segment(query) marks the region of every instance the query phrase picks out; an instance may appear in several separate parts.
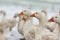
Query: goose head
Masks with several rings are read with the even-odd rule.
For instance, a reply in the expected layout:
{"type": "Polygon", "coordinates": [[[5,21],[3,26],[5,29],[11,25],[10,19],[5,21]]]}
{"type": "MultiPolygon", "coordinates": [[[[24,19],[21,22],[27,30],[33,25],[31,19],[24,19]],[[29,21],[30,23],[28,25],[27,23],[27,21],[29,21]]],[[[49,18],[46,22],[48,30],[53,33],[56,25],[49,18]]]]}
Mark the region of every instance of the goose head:
{"type": "Polygon", "coordinates": [[[5,10],[1,10],[0,13],[1,14],[6,15],[6,11],[5,10]]]}
{"type": "Polygon", "coordinates": [[[13,18],[17,18],[18,16],[22,21],[24,18],[24,17],[23,13],[15,13],[13,17],[13,18]]]}
{"type": "Polygon", "coordinates": [[[31,12],[29,11],[31,10],[25,9],[27,10],[23,10],[22,12],[25,16],[29,16],[31,12]]]}
{"type": "Polygon", "coordinates": [[[22,12],[18,15],[23,16],[23,19],[26,20],[30,17],[30,13],[32,13],[28,10],[22,10],[24,11],[20,11],[22,12]]]}
{"type": "Polygon", "coordinates": [[[30,14],[30,17],[34,17],[38,19],[39,20],[39,24],[44,25],[46,24],[47,20],[45,14],[44,14],[40,12],[35,12],[32,14],[30,14]]]}
{"type": "Polygon", "coordinates": [[[35,12],[32,14],[30,14],[30,17],[35,17],[39,19],[40,20],[44,18],[42,17],[46,16],[40,12],[35,12]]]}
{"type": "Polygon", "coordinates": [[[48,20],[50,22],[54,22],[60,24],[60,16],[55,16],[53,17],[48,20]]]}
{"type": "Polygon", "coordinates": [[[48,20],[50,22],[54,22],[60,24],[60,12],[59,10],[58,14],[57,14],[53,17],[48,20]]]}
{"type": "Polygon", "coordinates": [[[46,21],[44,17],[45,15],[39,12],[35,12],[32,14],[30,14],[30,17],[34,17],[38,19],[39,23],[39,24],[41,27],[45,27],[46,21]],[[43,15],[44,15],[44,16],[43,17],[43,15]]]}
{"type": "Polygon", "coordinates": [[[15,18],[19,17],[21,21],[22,20],[26,20],[24,19],[24,15],[21,11],[20,13],[15,13],[13,17],[14,18],[15,18]]]}
{"type": "Polygon", "coordinates": [[[45,10],[41,10],[41,12],[45,14],[47,17],[47,12],[45,10]]]}

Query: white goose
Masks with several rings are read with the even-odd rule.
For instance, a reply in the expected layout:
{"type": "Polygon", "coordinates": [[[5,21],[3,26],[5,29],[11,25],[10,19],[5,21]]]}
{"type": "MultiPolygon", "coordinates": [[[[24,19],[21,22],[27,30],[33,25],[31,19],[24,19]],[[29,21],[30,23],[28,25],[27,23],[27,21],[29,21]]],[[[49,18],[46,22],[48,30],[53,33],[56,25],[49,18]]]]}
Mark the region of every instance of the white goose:
{"type": "Polygon", "coordinates": [[[56,36],[56,35],[48,30],[45,26],[46,22],[45,18],[46,16],[45,15],[40,13],[41,12],[36,12],[30,16],[35,17],[39,20],[39,27],[37,28],[36,35],[36,40],[56,40],[58,39],[53,37],[55,36],[56,36]]]}
{"type": "Polygon", "coordinates": [[[4,21],[4,23],[8,28],[9,26],[10,32],[14,26],[15,26],[17,21],[16,22],[16,18],[14,18],[10,19],[6,17],[6,12],[2,10],[1,9],[0,14],[3,14],[2,21],[3,23],[4,21]]]}
{"type": "Polygon", "coordinates": [[[18,16],[21,14],[17,13],[13,16],[15,17],[19,17],[18,24],[18,32],[23,35],[23,27],[24,23],[23,16],[18,16]]]}
{"type": "Polygon", "coordinates": [[[57,28],[57,24],[54,22],[48,22],[47,16],[48,18],[47,12],[44,10],[42,10],[41,13],[45,14],[46,18],[46,22],[47,22],[46,26],[51,32],[55,32],[56,30],[55,29],[57,28]]]}
{"type": "MultiPolygon", "coordinates": [[[[25,22],[23,27],[23,31],[25,39],[28,40],[35,40],[35,26],[33,26],[33,21],[31,20],[34,20],[30,17],[30,13],[32,13],[28,10],[24,10],[20,13],[23,13],[24,17],[24,19],[23,19],[25,22]]],[[[21,15],[20,14],[20,16],[21,16],[21,15]]]]}
{"type": "Polygon", "coordinates": [[[59,27],[57,28],[58,32],[58,40],[60,40],[60,12],[59,15],[56,16],[51,18],[49,21],[49,22],[53,22],[57,23],[59,27]]]}
{"type": "MultiPolygon", "coordinates": [[[[18,25],[17,29],[18,27],[18,32],[24,37],[23,30],[23,26],[25,22],[23,19],[23,17],[22,13],[18,14],[20,13],[17,13],[13,16],[17,18],[18,17],[19,17],[18,21],[18,25]],[[22,16],[19,16],[20,15],[22,16]]],[[[22,39],[25,40],[25,38],[21,38],[19,39],[22,40],[22,39]]]]}

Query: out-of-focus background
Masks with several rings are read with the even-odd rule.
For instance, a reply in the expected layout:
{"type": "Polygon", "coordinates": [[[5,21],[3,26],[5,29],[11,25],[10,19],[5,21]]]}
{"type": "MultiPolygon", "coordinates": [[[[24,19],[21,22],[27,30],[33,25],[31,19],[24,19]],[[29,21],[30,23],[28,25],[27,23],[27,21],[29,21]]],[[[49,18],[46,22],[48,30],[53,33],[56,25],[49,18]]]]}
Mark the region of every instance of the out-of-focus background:
{"type": "MultiPolygon", "coordinates": [[[[45,9],[48,14],[48,18],[50,18],[51,16],[54,16],[56,12],[57,13],[60,10],[60,0],[0,0],[0,10],[5,10],[7,12],[7,17],[11,18],[13,16],[13,14],[25,9],[30,9],[33,13],[34,11],[41,11],[42,9],[45,9]]],[[[13,34],[16,35],[19,34],[18,37],[17,36],[15,36],[17,38],[21,37],[21,35],[17,32],[17,27],[13,28],[13,31],[16,32],[16,33],[13,34]],[[18,33],[16,34],[16,33],[18,33]],[[20,36],[19,35],[20,35],[20,36]]],[[[36,23],[37,21],[35,18],[34,22],[36,23]]],[[[0,20],[1,20],[1,16],[0,16],[0,20]]],[[[13,37],[12,40],[14,40],[13,37]]],[[[17,39],[16,39],[17,40],[17,39]]]]}
{"type": "Polygon", "coordinates": [[[0,10],[6,10],[9,17],[12,17],[13,14],[19,12],[20,10],[27,9],[27,8],[31,10],[32,11],[39,11],[43,9],[45,9],[47,11],[49,19],[50,17],[50,16],[54,15],[56,13],[60,10],[60,0],[0,0],[0,10]]]}
{"type": "Polygon", "coordinates": [[[10,14],[11,17],[12,15],[12,14],[21,10],[29,8],[30,9],[32,10],[30,11],[39,11],[43,9],[44,9],[50,14],[57,12],[59,9],[60,11],[60,0],[0,0],[0,9],[6,10],[8,14],[10,14]]]}

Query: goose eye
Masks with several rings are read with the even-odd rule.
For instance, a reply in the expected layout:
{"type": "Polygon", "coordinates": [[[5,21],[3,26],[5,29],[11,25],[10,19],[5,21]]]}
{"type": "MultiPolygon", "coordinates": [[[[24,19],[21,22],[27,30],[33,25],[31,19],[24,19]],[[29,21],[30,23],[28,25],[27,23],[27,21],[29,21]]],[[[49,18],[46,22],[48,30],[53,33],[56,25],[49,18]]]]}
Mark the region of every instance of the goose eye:
{"type": "Polygon", "coordinates": [[[54,17],[57,18],[57,16],[54,17]]]}
{"type": "Polygon", "coordinates": [[[36,14],[38,14],[37,11],[36,14]]]}

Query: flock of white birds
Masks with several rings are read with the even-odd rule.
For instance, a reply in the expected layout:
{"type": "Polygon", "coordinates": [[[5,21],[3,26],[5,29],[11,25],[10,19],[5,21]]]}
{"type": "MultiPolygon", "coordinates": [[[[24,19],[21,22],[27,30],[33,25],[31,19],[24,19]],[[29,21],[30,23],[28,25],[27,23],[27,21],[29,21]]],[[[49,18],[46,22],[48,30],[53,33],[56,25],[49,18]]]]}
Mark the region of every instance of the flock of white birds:
{"type": "Polygon", "coordinates": [[[23,10],[14,14],[12,17],[13,18],[9,18],[8,19],[7,14],[5,10],[0,10],[0,14],[2,17],[0,23],[0,40],[60,40],[60,11],[54,16],[53,17],[48,19],[48,15],[46,11],[44,10],[33,12],[30,11],[32,10],[26,9],[24,10],[23,10]],[[34,24],[33,21],[34,19],[32,18],[35,17],[38,21],[40,23],[36,24],[38,23],[34,24]],[[18,18],[18,19],[17,20],[17,18],[18,18]]]}

